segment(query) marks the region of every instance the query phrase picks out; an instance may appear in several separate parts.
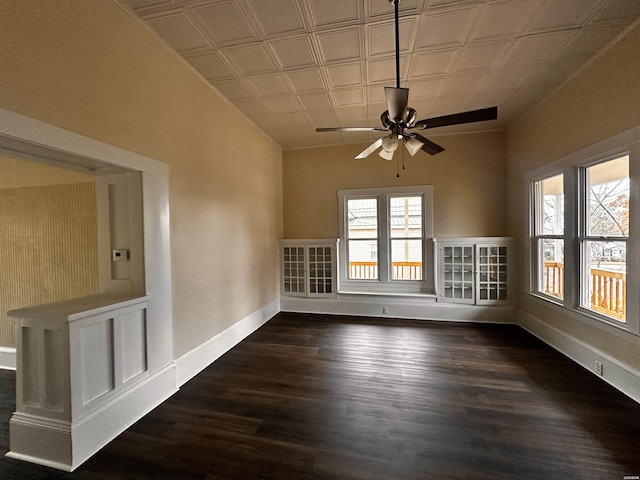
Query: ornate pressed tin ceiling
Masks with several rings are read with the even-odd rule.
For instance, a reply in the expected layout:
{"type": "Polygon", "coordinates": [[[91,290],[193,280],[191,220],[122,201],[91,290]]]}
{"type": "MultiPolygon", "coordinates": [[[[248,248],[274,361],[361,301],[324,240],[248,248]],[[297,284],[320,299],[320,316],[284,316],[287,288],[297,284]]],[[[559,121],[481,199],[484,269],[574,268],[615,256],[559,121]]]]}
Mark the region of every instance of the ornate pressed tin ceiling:
{"type": "MultiPolygon", "coordinates": [[[[315,133],[315,127],[338,126],[380,126],[380,114],[387,109],[383,86],[395,84],[393,5],[387,0],[118,0],[127,6],[243,112],[285,149],[329,144],[363,142],[381,137],[380,133],[354,132],[315,133]]],[[[640,0],[400,0],[400,62],[402,86],[410,88],[409,105],[417,110],[419,119],[497,105],[500,119],[490,122],[490,128],[504,128],[541,100],[614,40],[640,16],[640,0]]],[[[442,128],[442,131],[469,131],[488,128],[484,123],[442,128]]]]}

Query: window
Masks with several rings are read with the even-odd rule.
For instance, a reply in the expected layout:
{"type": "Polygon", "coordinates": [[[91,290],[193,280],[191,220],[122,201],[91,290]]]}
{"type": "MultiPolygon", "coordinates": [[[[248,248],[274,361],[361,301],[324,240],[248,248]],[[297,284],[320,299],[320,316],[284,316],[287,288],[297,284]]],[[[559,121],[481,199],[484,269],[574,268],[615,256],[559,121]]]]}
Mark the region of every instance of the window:
{"type": "Polygon", "coordinates": [[[341,258],[340,287],[342,291],[369,292],[380,292],[433,293],[433,254],[427,247],[432,237],[432,186],[414,187],[386,188],[339,191],[340,207],[340,241],[341,258]]]}
{"type": "Polygon", "coordinates": [[[629,131],[556,161],[550,168],[544,166],[528,175],[530,186],[530,234],[529,255],[530,291],[539,298],[551,301],[570,311],[572,316],[596,325],[612,325],[640,334],[640,298],[627,292],[636,292],[640,286],[640,227],[638,170],[634,158],[640,157],[640,132],[629,131]]]}
{"type": "Polygon", "coordinates": [[[534,182],[534,243],[533,247],[535,262],[534,270],[536,278],[534,287],[537,292],[557,298],[562,299],[564,294],[564,194],[563,175],[559,174],[534,182]]]}
{"type": "Polygon", "coordinates": [[[581,192],[580,199],[582,220],[579,237],[581,257],[579,272],[580,276],[580,306],[623,322],[626,320],[626,270],[627,244],[629,237],[629,156],[623,156],[618,158],[580,169],[581,192]]]}

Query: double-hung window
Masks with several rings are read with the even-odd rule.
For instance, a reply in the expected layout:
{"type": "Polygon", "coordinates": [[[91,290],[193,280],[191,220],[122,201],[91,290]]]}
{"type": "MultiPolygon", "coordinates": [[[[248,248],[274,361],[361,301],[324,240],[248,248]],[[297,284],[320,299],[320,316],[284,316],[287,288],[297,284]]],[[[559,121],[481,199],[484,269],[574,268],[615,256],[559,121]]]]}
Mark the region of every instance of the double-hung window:
{"type": "Polygon", "coordinates": [[[432,186],[428,186],[342,190],[338,192],[340,205],[340,291],[381,293],[433,293],[433,274],[434,276],[432,245],[433,228],[432,213],[432,186]]]}
{"type": "Polygon", "coordinates": [[[640,230],[637,226],[640,219],[640,197],[638,160],[640,156],[639,133],[628,132],[615,137],[626,141],[619,145],[612,139],[571,155],[554,163],[551,168],[542,167],[529,175],[531,199],[530,206],[531,217],[530,230],[529,266],[531,283],[530,289],[535,295],[560,305],[586,321],[614,325],[640,334],[640,302],[636,293],[640,282],[640,230]],[[606,153],[616,149],[619,153],[606,153]]]}

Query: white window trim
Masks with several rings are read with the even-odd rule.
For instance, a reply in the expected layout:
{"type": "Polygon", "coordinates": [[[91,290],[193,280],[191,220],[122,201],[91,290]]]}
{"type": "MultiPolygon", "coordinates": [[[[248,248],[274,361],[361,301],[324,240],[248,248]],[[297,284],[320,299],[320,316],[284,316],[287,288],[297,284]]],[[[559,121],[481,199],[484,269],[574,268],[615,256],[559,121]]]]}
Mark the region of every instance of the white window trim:
{"type": "Polygon", "coordinates": [[[433,186],[427,185],[420,186],[390,187],[338,190],[339,206],[339,280],[338,293],[376,293],[399,294],[424,294],[433,295],[435,291],[435,270],[433,246],[433,186]],[[390,280],[390,273],[386,267],[390,255],[389,228],[387,220],[390,196],[419,195],[423,197],[422,207],[423,211],[423,281],[412,281],[390,280]],[[348,242],[346,238],[348,229],[347,220],[345,213],[346,200],[357,197],[370,198],[378,198],[378,222],[380,246],[378,248],[379,280],[353,280],[348,278],[348,242]]]}
{"type": "Polygon", "coordinates": [[[525,235],[528,240],[525,261],[529,294],[541,301],[560,309],[572,317],[613,334],[626,333],[640,335],[640,296],[627,294],[626,323],[619,322],[580,306],[578,265],[580,252],[578,224],[578,216],[579,169],[584,168],[629,154],[629,174],[631,181],[630,189],[629,236],[627,242],[627,292],[640,292],[640,126],[625,131],[528,172],[525,176],[526,187],[525,195],[528,218],[525,235]],[[537,291],[537,280],[535,246],[535,220],[533,207],[535,199],[534,183],[561,173],[564,174],[565,211],[565,283],[564,300],[542,294],[537,291]]]}
{"type": "MultiPolygon", "coordinates": [[[[566,233],[562,235],[546,235],[537,233],[538,227],[536,224],[536,209],[541,207],[536,189],[536,183],[559,175],[563,175],[565,201],[564,216],[565,214],[564,224],[566,230],[567,222],[566,217],[569,213],[567,212],[566,193],[566,180],[567,176],[562,168],[558,170],[552,170],[529,180],[529,196],[528,203],[530,223],[528,233],[528,251],[527,264],[529,268],[529,290],[533,293],[550,301],[550,302],[562,304],[563,299],[546,294],[538,289],[541,272],[538,271],[539,266],[538,257],[538,240],[546,238],[562,238],[565,243],[565,263],[566,265],[566,251],[567,247],[566,238],[566,233]]],[[[565,272],[567,271],[565,266],[565,272]]]]}

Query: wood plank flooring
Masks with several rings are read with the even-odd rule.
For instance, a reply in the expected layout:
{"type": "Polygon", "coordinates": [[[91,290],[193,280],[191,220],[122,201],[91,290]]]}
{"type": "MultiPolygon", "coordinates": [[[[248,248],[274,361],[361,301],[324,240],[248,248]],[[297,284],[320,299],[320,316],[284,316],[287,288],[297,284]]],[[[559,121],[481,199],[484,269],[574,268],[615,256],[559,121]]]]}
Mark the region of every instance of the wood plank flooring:
{"type": "MultiPolygon", "coordinates": [[[[626,475],[640,475],[640,406],[518,327],[281,313],[181,388],[177,394],[131,427],[71,475],[5,458],[0,459],[1,479],[279,479],[312,480],[327,479],[528,479],[622,479],[626,475]]],[[[12,373],[0,372],[0,453],[8,450],[6,428],[13,406],[12,373]]]]}

